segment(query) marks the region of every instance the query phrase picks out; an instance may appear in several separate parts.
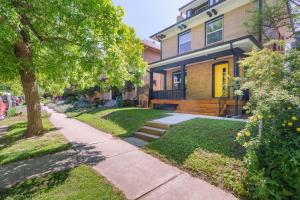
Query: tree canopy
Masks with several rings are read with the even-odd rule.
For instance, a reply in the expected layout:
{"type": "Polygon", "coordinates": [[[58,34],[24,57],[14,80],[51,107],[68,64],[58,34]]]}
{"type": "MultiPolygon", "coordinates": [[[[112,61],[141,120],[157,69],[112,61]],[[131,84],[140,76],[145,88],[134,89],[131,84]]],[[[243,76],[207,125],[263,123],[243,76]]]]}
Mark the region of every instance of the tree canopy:
{"type": "Polygon", "coordinates": [[[80,88],[92,87],[96,84],[103,87],[112,86],[123,86],[127,80],[138,84],[145,71],[146,66],[142,57],[143,47],[140,40],[136,38],[134,30],[121,22],[125,11],[120,7],[115,7],[111,0],[0,0],[0,81],[5,83],[10,82],[21,83],[24,92],[27,105],[28,127],[27,136],[38,135],[43,132],[38,91],[38,86],[49,92],[60,94],[64,89],[72,84],[80,88]]]}
{"type": "Polygon", "coordinates": [[[63,89],[71,84],[75,84],[82,88],[93,85],[96,83],[106,86],[121,86],[128,80],[138,83],[145,70],[145,65],[142,59],[142,46],[139,39],[136,38],[133,29],[123,24],[122,19],[124,12],[121,7],[115,7],[110,0],[48,0],[44,1],[36,0],[0,0],[0,81],[4,81],[19,80],[19,71],[22,67],[19,60],[15,57],[15,44],[20,38],[23,31],[30,36],[30,46],[32,50],[32,60],[33,64],[30,66],[35,72],[40,86],[52,92],[61,93],[63,89]],[[101,81],[98,80],[102,77],[101,81]]]}

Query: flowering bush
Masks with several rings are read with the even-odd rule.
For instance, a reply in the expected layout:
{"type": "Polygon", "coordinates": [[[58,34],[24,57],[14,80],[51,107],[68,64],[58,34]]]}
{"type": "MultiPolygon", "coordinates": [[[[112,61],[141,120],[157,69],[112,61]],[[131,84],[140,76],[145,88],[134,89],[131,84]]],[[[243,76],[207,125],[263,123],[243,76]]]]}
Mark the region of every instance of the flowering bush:
{"type": "Polygon", "coordinates": [[[245,80],[243,80],[242,89],[249,89],[251,95],[251,99],[247,106],[248,111],[253,114],[245,129],[238,134],[237,138],[240,143],[245,146],[247,153],[245,159],[245,166],[247,170],[247,176],[245,179],[245,185],[250,199],[299,199],[300,193],[300,89],[300,52],[296,50],[292,50],[287,54],[272,51],[267,49],[252,51],[248,57],[241,62],[241,65],[246,68],[247,74],[245,80]]]}

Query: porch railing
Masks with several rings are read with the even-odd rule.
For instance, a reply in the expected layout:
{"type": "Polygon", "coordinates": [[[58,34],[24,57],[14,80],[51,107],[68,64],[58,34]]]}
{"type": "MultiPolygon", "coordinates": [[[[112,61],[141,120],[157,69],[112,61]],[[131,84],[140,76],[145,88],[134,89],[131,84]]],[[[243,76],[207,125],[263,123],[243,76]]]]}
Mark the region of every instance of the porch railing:
{"type": "Polygon", "coordinates": [[[182,90],[165,90],[161,91],[152,91],[152,96],[151,94],[152,99],[156,99],[169,100],[182,99],[184,98],[182,90]]]}

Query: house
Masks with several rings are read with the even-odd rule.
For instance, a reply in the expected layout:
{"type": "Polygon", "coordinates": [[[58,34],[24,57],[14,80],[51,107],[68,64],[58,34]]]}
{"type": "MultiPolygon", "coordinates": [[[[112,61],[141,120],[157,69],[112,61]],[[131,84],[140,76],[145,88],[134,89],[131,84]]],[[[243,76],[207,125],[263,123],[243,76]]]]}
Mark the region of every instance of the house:
{"type": "MultiPolygon", "coordinates": [[[[116,100],[117,96],[122,96],[123,100],[127,102],[134,102],[139,103],[139,105],[144,107],[148,107],[149,85],[149,72],[147,69],[147,74],[143,77],[144,85],[142,88],[138,88],[130,82],[126,83],[124,88],[120,89],[116,88],[112,88],[109,92],[100,94],[99,97],[102,100],[116,100]]],[[[143,55],[144,60],[148,63],[155,62],[159,60],[160,60],[160,47],[156,42],[148,40],[143,40],[142,42],[144,46],[143,55]]],[[[157,90],[162,90],[163,88],[161,87],[163,79],[163,76],[159,74],[155,74],[157,75],[154,75],[152,84],[154,89],[157,90]]]]}
{"type": "MultiPolygon", "coordinates": [[[[203,114],[215,116],[221,116],[238,115],[242,114],[242,109],[249,97],[246,95],[243,97],[235,97],[232,82],[233,78],[244,76],[244,71],[239,65],[239,60],[246,56],[245,54],[255,48],[261,48],[265,38],[262,35],[256,36],[249,34],[244,24],[251,16],[250,11],[254,9],[261,9],[264,5],[263,0],[194,0],[178,9],[181,14],[177,18],[177,22],[161,31],[151,36],[151,38],[161,43],[161,60],[150,64],[150,103],[152,107],[174,109],[179,112],[203,114]],[[162,90],[154,87],[154,77],[158,74],[163,76],[162,90]]],[[[271,30],[272,37],[280,39],[285,39],[288,33],[284,28],[276,30],[271,30]]]]}

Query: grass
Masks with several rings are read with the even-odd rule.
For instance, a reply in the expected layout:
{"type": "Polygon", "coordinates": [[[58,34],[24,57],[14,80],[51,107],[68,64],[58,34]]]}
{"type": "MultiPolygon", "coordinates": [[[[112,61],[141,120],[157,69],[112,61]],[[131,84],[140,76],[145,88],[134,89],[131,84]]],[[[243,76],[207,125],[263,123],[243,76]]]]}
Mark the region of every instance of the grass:
{"type": "Polygon", "coordinates": [[[169,129],[166,134],[161,139],[154,142],[145,147],[146,151],[166,161],[170,162],[191,173],[196,176],[198,176],[215,185],[221,188],[229,190],[240,196],[243,196],[244,192],[242,181],[245,174],[243,167],[242,159],[244,155],[244,149],[235,141],[236,133],[246,125],[241,122],[226,121],[205,119],[195,119],[175,126],[169,129]]]}
{"type": "Polygon", "coordinates": [[[44,155],[54,153],[65,150],[70,148],[71,146],[61,133],[54,129],[48,118],[43,118],[43,123],[45,130],[47,133],[42,136],[29,138],[24,137],[27,125],[23,120],[22,116],[19,116],[2,121],[2,122],[6,122],[9,126],[8,130],[1,136],[0,141],[0,165],[30,158],[44,155]]]}
{"type": "Polygon", "coordinates": [[[158,110],[153,110],[137,108],[114,108],[110,109],[95,109],[84,113],[80,112],[76,112],[68,113],[68,115],[88,124],[96,128],[111,134],[115,136],[123,137],[127,137],[131,136],[142,126],[148,121],[158,118],[166,116],[166,112],[158,110]]]}
{"type": "Polygon", "coordinates": [[[123,194],[115,189],[113,186],[108,183],[104,177],[100,176],[93,170],[90,167],[82,165],[74,169],[62,172],[55,173],[47,176],[28,180],[11,188],[5,190],[0,193],[0,199],[7,200],[71,200],[75,199],[86,200],[124,200],[125,198],[123,194]]]}

